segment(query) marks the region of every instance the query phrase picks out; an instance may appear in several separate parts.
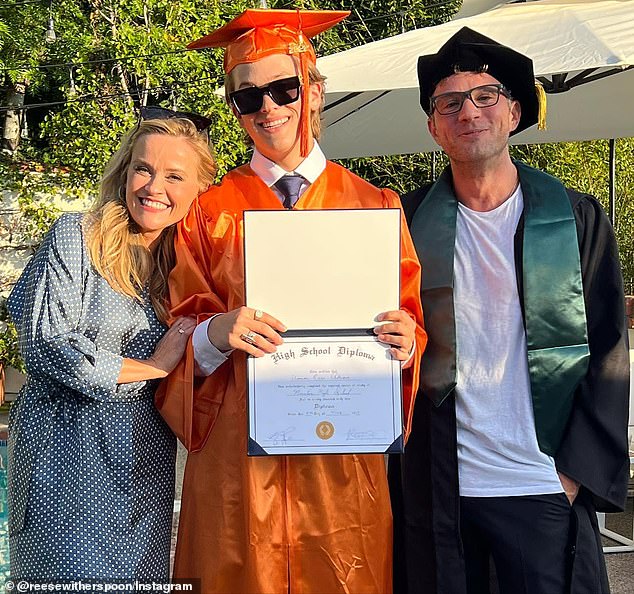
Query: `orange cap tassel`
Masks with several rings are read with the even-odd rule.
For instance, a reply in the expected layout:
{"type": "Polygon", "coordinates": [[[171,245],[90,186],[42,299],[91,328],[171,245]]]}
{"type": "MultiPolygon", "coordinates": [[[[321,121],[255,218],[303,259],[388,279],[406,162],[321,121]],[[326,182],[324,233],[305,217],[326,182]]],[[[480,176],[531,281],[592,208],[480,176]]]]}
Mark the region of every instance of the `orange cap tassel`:
{"type": "Polygon", "coordinates": [[[300,69],[302,81],[302,102],[301,111],[300,134],[300,153],[302,157],[306,157],[309,153],[310,107],[309,103],[310,91],[310,85],[308,65],[305,54],[301,53],[299,57],[300,63],[300,69]]]}

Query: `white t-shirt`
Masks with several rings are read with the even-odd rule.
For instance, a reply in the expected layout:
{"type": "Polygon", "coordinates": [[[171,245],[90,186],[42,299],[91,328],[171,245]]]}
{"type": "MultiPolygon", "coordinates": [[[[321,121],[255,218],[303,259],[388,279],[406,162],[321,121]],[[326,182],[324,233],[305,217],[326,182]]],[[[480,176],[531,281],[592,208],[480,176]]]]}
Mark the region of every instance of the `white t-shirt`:
{"type": "Polygon", "coordinates": [[[522,192],[519,186],[514,194],[496,209],[486,212],[475,212],[459,203],[458,208],[454,262],[454,294],[456,319],[457,361],[456,412],[460,495],[473,497],[514,496],[563,492],[552,458],[539,451],[536,437],[527,358],[527,347],[517,286],[514,256],[514,236],[523,208],[522,192]]]}

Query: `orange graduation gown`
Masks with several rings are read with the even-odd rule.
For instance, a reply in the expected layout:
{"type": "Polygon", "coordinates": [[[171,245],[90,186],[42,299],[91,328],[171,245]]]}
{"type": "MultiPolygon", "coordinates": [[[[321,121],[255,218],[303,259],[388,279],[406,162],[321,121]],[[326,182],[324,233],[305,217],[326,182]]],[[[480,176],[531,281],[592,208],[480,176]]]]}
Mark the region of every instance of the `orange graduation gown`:
{"type": "MultiPolygon", "coordinates": [[[[208,378],[195,378],[191,342],[185,358],[157,391],[157,407],[189,452],[185,473],[174,573],[175,578],[201,578],[203,593],[270,594],[390,593],[392,589],[392,521],[383,455],[355,455],[247,457],[246,378],[246,355],[237,351],[208,378]]],[[[177,263],[169,279],[173,315],[196,315],[199,323],[214,313],[230,311],[244,304],[242,213],[246,209],[282,209],[277,197],[246,164],[226,175],[221,185],[212,188],[196,200],[185,220],[179,225],[176,243],[177,263]]],[[[296,209],[401,207],[396,193],[378,189],[330,161],[325,170],[296,203],[296,209]]],[[[413,364],[403,372],[406,432],[410,426],[420,361],[426,342],[419,296],[420,268],[406,224],[402,221],[401,306],[417,319],[416,348],[413,364]]]]}

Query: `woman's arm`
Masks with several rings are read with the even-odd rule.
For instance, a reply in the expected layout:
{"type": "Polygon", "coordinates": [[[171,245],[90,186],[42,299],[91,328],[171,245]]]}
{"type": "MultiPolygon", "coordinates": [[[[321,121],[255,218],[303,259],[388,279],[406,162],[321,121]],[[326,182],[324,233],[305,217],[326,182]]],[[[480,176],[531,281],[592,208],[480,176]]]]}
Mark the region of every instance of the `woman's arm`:
{"type": "Polygon", "coordinates": [[[89,257],[84,248],[80,214],[62,215],[44,239],[40,248],[25,269],[9,298],[8,307],[20,337],[20,348],[29,375],[60,384],[89,398],[104,401],[118,399],[118,384],[127,383],[161,377],[175,366],[183,353],[192,322],[182,322],[183,336],[175,329],[165,341],[160,342],[152,358],[146,361],[127,360],[119,353],[98,347],[93,340],[78,330],[85,305],[84,294],[90,266],[89,257]]]}

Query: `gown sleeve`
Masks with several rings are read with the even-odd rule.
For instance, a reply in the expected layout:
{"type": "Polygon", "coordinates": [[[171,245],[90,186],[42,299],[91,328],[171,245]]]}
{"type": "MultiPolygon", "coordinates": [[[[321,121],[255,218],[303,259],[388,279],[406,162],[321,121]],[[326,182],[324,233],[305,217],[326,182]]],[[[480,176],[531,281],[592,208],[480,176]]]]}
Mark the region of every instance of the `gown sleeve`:
{"type": "Polygon", "coordinates": [[[597,201],[591,196],[575,194],[577,202],[573,204],[577,226],[586,310],[590,359],[588,371],[576,390],[573,407],[563,440],[555,457],[557,469],[577,481],[591,493],[598,511],[616,511],[624,507],[629,473],[629,461],[627,445],[627,428],[629,393],[629,361],[623,287],[617,246],[611,224],[597,201]]]}
{"type": "MultiPolygon", "coordinates": [[[[404,425],[404,436],[406,442],[409,437],[412,426],[414,406],[419,385],[421,360],[427,344],[427,334],[425,330],[420,294],[421,278],[421,267],[408,227],[404,211],[401,209],[401,297],[400,301],[401,309],[406,310],[416,322],[415,339],[416,345],[411,364],[402,371],[404,425]]],[[[390,190],[383,190],[385,206],[390,208],[402,208],[398,195],[390,190]]]]}
{"type": "MultiPolygon", "coordinates": [[[[155,398],[157,408],[174,433],[189,452],[199,451],[204,445],[219,413],[232,372],[231,357],[206,377],[196,377],[194,373],[195,365],[194,349],[190,338],[185,354],[177,366],[158,387],[155,398]]],[[[213,222],[201,207],[199,200],[195,200],[188,214],[178,225],[175,243],[176,263],[169,277],[171,310],[173,316],[194,316],[198,325],[216,313],[226,313],[228,307],[214,285],[212,255],[214,251],[212,238],[217,231],[213,222]]],[[[225,229],[226,233],[239,241],[236,229],[225,229]]]]}
{"type": "Polygon", "coordinates": [[[29,376],[61,384],[92,399],[101,400],[111,399],[116,392],[118,377],[122,363],[122,356],[97,347],[93,341],[79,331],[84,289],[89,267],[88,256],[83,244],[80,214],[68,214],[62,216],[54,225],[20,277],[8,300],[9,313],[18,330],[21,352],[29,376]]]}

